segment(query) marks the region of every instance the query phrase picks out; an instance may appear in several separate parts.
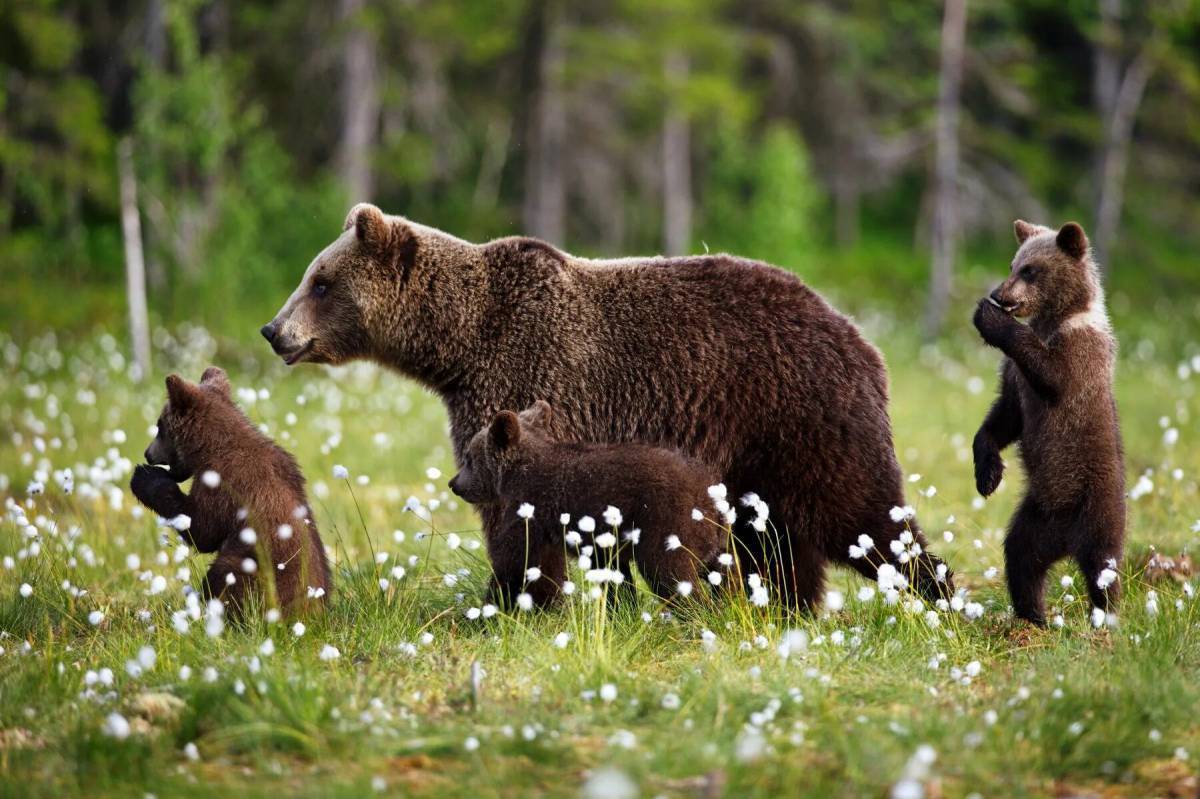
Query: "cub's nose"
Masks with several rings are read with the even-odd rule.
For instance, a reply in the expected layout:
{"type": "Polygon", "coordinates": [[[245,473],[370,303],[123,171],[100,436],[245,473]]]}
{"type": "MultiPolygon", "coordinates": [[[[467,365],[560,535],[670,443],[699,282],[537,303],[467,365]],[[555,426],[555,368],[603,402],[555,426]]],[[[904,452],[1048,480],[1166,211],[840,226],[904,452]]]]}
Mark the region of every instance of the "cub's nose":
{"type": "Polygon", "coordinates": [[[1002,306],[1005,304],[1001,296],[999,287],[988,295],[992,301],[997,304],[1002,306]]]}
{"type": "Polygon", "coordinates": [[[273,321],[261,327],[260,332],[262,335],[269,343],[273,344],[277,333],[277,329],[273,321]]]}
{"type": "Polygon", "coordinates": [[[449,481],[448,486],[453,493],[458,494],[458,476],[456,475],[449,481]]]}
{"type": "Polygon", "coordinates": [[[151,454],[150,447],[147,447],[143,454],[144,461],[149,464],[151,460],[151,454]]]}

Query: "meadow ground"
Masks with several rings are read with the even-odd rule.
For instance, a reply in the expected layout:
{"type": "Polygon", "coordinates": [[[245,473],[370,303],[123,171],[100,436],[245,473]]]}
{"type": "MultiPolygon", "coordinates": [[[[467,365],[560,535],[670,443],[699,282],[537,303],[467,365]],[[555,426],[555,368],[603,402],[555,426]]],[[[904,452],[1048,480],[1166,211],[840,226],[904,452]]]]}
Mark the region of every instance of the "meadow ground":
{"type": "Polygon", "coordinates": [[[0,492],[6,503],[0,539],[0,796],[360,796],[370,793],[425,796],[985,796],[1195,796],[1200,747],[1200,606],[1192,582],[1143,571],[1151,550],[1176,555],[1196,547],[1200,521],[1199,351],[1190,343],[1168,358],[1127,339],[1118,381],[1131,490],[1128,557],[1122,571],[1126,594],[1116,626],[1092,627],[1080,577],[1068,564],[1055,570],[1048,598],[1063,626],[1037,631],[1013,623],[1003,585],[1002,535],[1021,488],[1015,452],[1002,490],[985,504],[974,498],[969,444],[993,392],[995,355],[978,346],[923,348],[877,323],[870,333],[889,356],[897,447],[917,514],[933,545],[955,569],[966,607],[932,612],[905,597],[890,605],[873,583],[833,570],[830,601],[817,616],[792,617],[739,596],[712,603],[698,600],[667,616],[643,590],[637,607],[608,608],[581,589],[557,610],[492,614],[481,605],[488,569],[473,514],[445,493],[453,468],[441,405],[413,384],[370,367],[283,370],[263,348],[219,347],[205,331],[187,327],[155,333],[157,378],[131,383],[116,341],[110,338],[0,340],[0,492]],[[308,620],[302,632],[287,622],[223,626],[186,610],[183,591],[207,566],[137,505],[126,486],[164,399],[160,374],[171,368],[194,380],[211,361],[226,366],[247,414],[293,451],[310,479],[310,496],[326,543],[336,554],[335,592],[327,617],[308,620]]]}

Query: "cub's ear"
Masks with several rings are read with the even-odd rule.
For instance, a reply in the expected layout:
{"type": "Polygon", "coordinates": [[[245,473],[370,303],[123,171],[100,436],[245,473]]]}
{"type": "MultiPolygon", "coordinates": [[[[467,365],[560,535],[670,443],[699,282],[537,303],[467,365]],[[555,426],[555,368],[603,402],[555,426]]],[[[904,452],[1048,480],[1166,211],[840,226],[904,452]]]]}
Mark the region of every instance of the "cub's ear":
{"type": "Polygon", "coordinates": [[[496,415],[490,427],[490,437],[493,444],[498,450],[504,450],[517,443],[520,438],[520,421],[517,415],[511,411],[502,411],[496,415]]]}
{"type": "Polygon", "coordinates": [[[1024,220],[1019,219],[1014,221],[1014,233],[1019,244],[1023,244],[1027,239],[1036,234],[1039,230],[1039,226],[1035,225],[1024,220]]]}
{"type": "Polygon", "coordinates": [[[357,240],[365,245],[375,248],[382,248],[388,240],[389,224],[382,211],[375,205],[368,203],[359,203],[350,210],[343,227],[344,231],[354,227],[357,240]]]}
{"type": "Polygon", "coordinates": [[[1081,226],[1075,222],[1068,222],[1057,232],[1056,243],[1061,250],[1073,258],[1082,259],[1088,251],[1089,243],[1085,233],[1081,226]]]}
{"type": "Polygon", "coordinates": [[[172,409],[179,411],[186,410],[193,406],[198,398],[198,388],[174,373],[165,378],[169,404],[172,409]]]}
{"type": "Polygon", "coordinates": [[[521,412],[520,419],[529,424],[544,429],[548,429],[553,419],[553,409],[549,402],[542,400],[537,400],[532,406],[521,412]]]}
{"type": "Polygon", "coordinates": [[[224,370],[218,367],[210,366],[203,373],[200,381],[200,385],[216,390],[220,394],[227,398],[231,398],[231,385],[224,370]]]}

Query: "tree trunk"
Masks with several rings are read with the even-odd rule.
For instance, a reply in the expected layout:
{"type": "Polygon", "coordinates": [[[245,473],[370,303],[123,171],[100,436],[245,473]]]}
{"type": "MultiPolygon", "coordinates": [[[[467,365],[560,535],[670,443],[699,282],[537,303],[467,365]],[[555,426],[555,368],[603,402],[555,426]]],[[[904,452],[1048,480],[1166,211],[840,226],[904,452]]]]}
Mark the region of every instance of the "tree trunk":
{"type": "Polygon", "coordinates": [[[1124,188],[1134,123],[1153,67],[1147,46],[1138,54],[1122,75],[1120,68],[1121,47],[1120,0],[1100,0],[1101,25],[1096,57],[1096,72],[1094,78],[1095,101],[1103,129],[1097,164],[1095,223],[1091,238],[1094,256],[1103,270],[1108,271],[1108,257],[1118,232],[1123,205],[1124,188]]]}
{"type": "Polygon", "coordinates": [[[380,110],[377,57],[375,35],[361,15],[366,0],[339,0],[338,16],[343,28],[343,47],[342,51],[343,83],[341,90],[341,104],[342,126],[337,159],[337,169],[349,201],[353,203],[371,200],[373,190],[373,182],[370,165],[380,110]]]}
{"type": "Polygon", "coordinates": [[[137,198],[137,185],[133,162],[132,142],[128,137],[120,141],[118,148],[118,163],[121,215],[126,273],[127,297],[129,308],[130,329],[134,363],[133,378],[139,381],[150,375],[150,346],[142,240],[137,198]]]}
{"type": "Polygon", "coordinates": [[[566,189],[565,174],[566,119],[565,102],[561,85],[564,56],[561,27],[553,7],[547,7],[540,22],[544,27],[540,61],[537,66],[536,89],[532,98],[532,115],[526,140],[525,187],[523,218],[525,233],[561,246],[565,243],[566,216],[565,211],[566,189]]]}
{"type": "Polygon", "coordinates": [[[688,66],[686,58],[677,52],[666,56],[664,64],[667,90],[670,96],[666,97],[666,111],[662,134],[663,244],[666,255],[680,255],[688,252],[691,244],[693,203],[692,196],[689,128],[687,119],[675,97],[681,91],[687,78],[688,66]]]}
{"type": "Polygon", "coordinates": [[[936,127],[932,248],[931,280],[926,317],[925,332],[928,337],[935,336],[942,327],[952,286],[958,225],[956,210],[956,191],[959,163],[958,126],[966,19],[966,0],[945,0],[941,37],[940,82],[936,127]]]}

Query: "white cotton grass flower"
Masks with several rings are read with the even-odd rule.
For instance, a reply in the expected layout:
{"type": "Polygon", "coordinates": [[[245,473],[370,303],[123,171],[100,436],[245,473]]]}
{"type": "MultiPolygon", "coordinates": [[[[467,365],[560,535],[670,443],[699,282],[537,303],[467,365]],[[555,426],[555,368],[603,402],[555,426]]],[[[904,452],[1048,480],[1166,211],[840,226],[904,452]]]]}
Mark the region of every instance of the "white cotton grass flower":
{"type": "Polygon", "coordinates": [[[292,632],[295,637],[302,637],[306,631],[306,627],[303,622],[298,621],[293,624],[292,628],[292,632]]]}
{"type": "Polygon", "coordinates": [[[582,537],[579,532],[573,530],[567,532],[564,536],[564,540],[566,544],[572,547],[579,547],[582,542],[582,537]]]}
{"type": "Polygon", "coordinates": [[[676,587],[677,593],[682,597],[689,597],[693,590],[693,584],[688,581],[679,581],[676,587]]]}
{"type": "Polygon", "coordinates": [[[733,554],[725,552],[720,554],[717,559],[719,564],[724,567],[728,568],[732,566],[734,562],[733,554]]]}
{"type": "Polygon", "coordinates": [[[897,523],[909,521],[915,518],[915,509],[908,504],[903,506],[895,506],[890,509],[889,514],[892,521],[897,523]]]}
{"type": "Polygon", "coordinates": [[[612,505],[608,505],[603,514],[603,518],[606,525],[610,527],[619,527],[623,520],[622,512],[616,507],[612,505]]]}
{"type": "Polygon", "coordinates": [[[523,502],[517,509],[517,514],[519,518],[527,520],[533,518],[535,509],[533,505],[527,502],[523,502]]]}
{"type": "Polygon", "coordinates": [[[602,701],[609,703],[613,702],[617,698],[618,690],[614,683],[605,683],[600,688],[598,694],[602,701]]]}
{"type": "Polygon", "coordinates": [[[1153,492],[1155,485],[1146,472],[1139,476],[1134,486],[1129,492],[1130,499],[1137,500],[1153,492]]]}
{"type": "Polygon", "coordinates": [[[332,475],[334,479],[345,480],[350,477],[350,472],[346,467],[340,464],[334,464],[332,471],[332,475]]]}
{"type": "Polygon", "coordinates": [[[560,525],[564,527],[570,524],[570,514],[565,512],[560,514],[559,519],[560,525]]]}
{"type": "Polygon", "coordinates": [[[537,581],[543,575],[539,566],[533,566],[526,569],[525,578],[527,583],[531,583],[537,581]]]}
{"type": "Polygon", "coordinates": [[[824,602],[827,609],[831,612],[840,612],[844,607],[845,601],[842,592],[835,590],[826,591],[824,602]]]}
{"type": "Polygon", "coordinates": [[[707,492],[709,497],[715,501],[725,501],[727,497],[727,488],[722,482],[708,487],[707,492]]]}
{"type": "Polygon", "coordinates": [[[589,516],[582,516],[578,521],[577,526],[579,531],[586,534],[594,533],[596,527],[596,523],[593,517],[589,516]]]}
{"type": "Polygon", "coordinates": [[[673,551],[682,548],[682,543],[678,535],[671,534],[666,540],[665,546],[667,551],[673,551]]]}
{"type": "Polygon", "coordinates": [[[22,583],[19,588],[20,595],[24,598],[29,598],[33,593],[33,587],[28,583],[22,583]]]}
{"type": "Polygon", "coordinates": [[[516,600],[518,608],[523,611],[530,611],[533,607],[533,601],[531,595],[525,592],[521,592],[517,597],[516,600]]]}
{"type": "Polygon", "coordinates": [[[103,622],[105,615],[101,610],[93,610],[88,615],[88,622],[93,626],[98,626],[103,622]]]}
{"type": "Polygon", "coordinates": [[[851,559],[862,559],[866,557],[866,550],[856,544],[851,544],[848,550],[848,554],[851,559]]]}
{"type": "Polygon", "coordinates": [[[607,532],[595,537],[595,545],[601,549],[608,549],[613,547],[617,542],[616,536],[611,533],[607,532]]]}
{"type": "Polygon", "coordinates": [[[340,658],[341,654],[338,648],[330,644],[324,644],[317,656],[323,661],[329,662],[340,658]]]}
{"type": "Polygon", "coordinates": [[[623,535],[624,540],[635,546],[640,543],[641,530],[638,528],[634,528],[625,532],[623,535]]]}
{"type": "Polygon", "coordinates": [[[612,766],[604,766],[593,770],[589,773],[581,789],[581,795],[583,799],[635,799],[638,795],[638,786],[624,771],[612,766]]]}
{"type": "Polygon", "coordinates": [[[559,632],[554,639],[554,644],[557,649],[565,649],[569,644],[571,637],[569,633],[565,632],[559,632]]]}
{"type": "Polygon", "coordinates": [[[692,519],[698,522],[703,521],[705,517],[703,512],[698,508],[693,508],[691,514],[692,519]]]}
{"type": "Polygon", "coordinates": [[[723,579],[723,575],[716,571],[710,571],[706,578],[709,583],[714,586],[720,586],[723,579]]]}
{"type": "Polygon", "coordinates": [[[1102,590],[1107,589],[1116,582],[1118,575],[1112,568],[1105,568],[1100,573],[1096,581],[1097,586],[1102,590]]]}
{"type": "Polygon", "coordinates": [[[271,657],[275,652],[275,645],[272,639],[266,638],[260,645],[258,651],[264,657],[271,657]]]}
{"type": "Polygon", "coordinates": [[[123,740],[129,737],[131,733],[131,725],[125,717],[116,711],[108,715],[103,723],[102,728],[103,734],[117,740],[123,740]]]}
{"type": "Polygon", "coordinates": [[[183,532],[189,530],[191,526],[191,517],[185,514],[180,514],[167,520],[167,525],[179,532],[183,532]]]}

